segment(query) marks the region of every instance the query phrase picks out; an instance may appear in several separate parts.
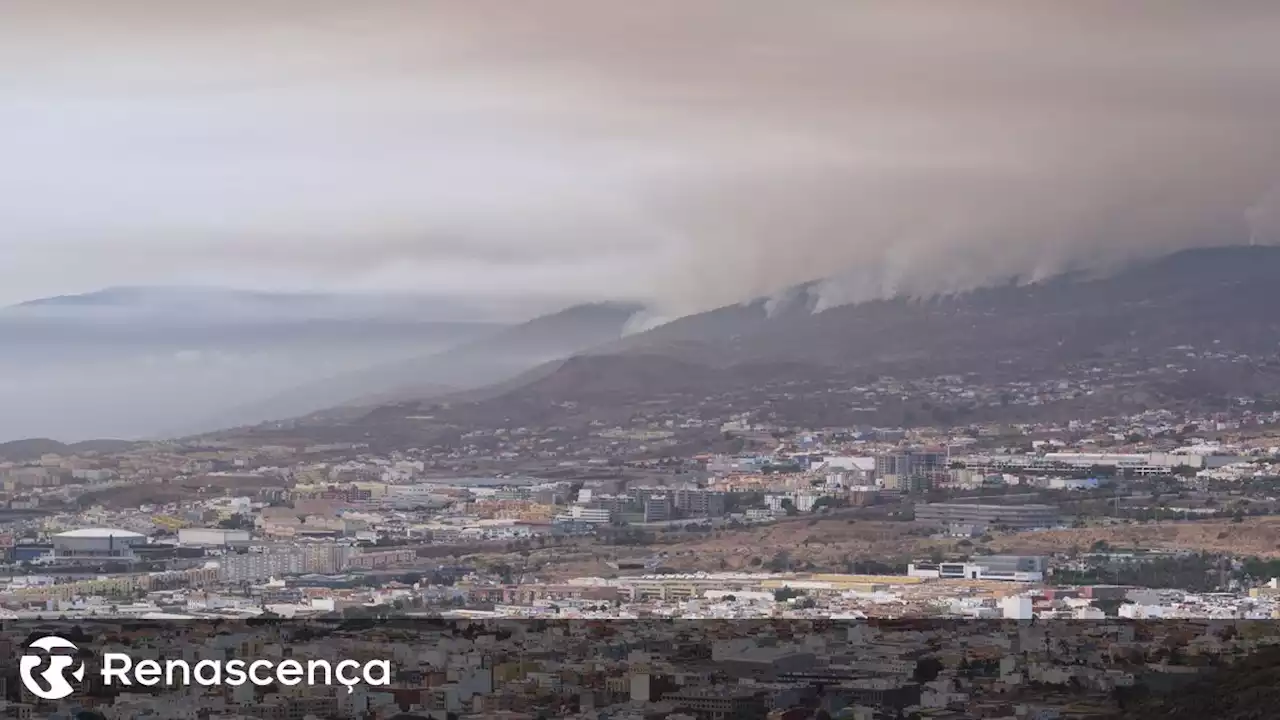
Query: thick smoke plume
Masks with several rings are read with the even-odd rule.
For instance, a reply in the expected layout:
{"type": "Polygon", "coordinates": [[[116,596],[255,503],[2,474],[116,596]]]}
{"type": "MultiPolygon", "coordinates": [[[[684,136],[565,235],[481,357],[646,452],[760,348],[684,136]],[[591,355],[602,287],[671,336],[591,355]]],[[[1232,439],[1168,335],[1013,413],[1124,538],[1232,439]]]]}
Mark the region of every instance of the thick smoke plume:
{"type": "Polygon", "coordinates": [[[8,198],[0,217],[15,240],[0,240],[13,288],[38,276],[66,278],[115,273],[107,285],[201,271],[200,281],[247,278],[260,285],[392,287],[446,293],[545,295],[652,300],[674,314],[729,303],[821,277],[823,306],[890,294],[951,292],[1010,277],[1032,280],[1073,268],[1099,268],[1192,246],[1280,240],[1280,4],[1258,1],[999,2],[673,0],[640,3],[471,1],[377,5],[332,2],[223,4],[123,3],[54,12],[47,3],[17,2],[0,40],[0,103],[12,104],[0,187],[8,198]]]}

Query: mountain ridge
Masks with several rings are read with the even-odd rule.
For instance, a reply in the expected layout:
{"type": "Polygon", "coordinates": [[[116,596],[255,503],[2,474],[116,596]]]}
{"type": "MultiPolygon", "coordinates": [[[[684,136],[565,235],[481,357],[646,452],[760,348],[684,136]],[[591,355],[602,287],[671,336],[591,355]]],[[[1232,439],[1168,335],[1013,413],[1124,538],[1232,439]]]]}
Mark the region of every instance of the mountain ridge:
{"type": "MultiPolygon", "coordinates": [[[[1271,357],[1280,347],[1280,320],[1270,309],[1280,305],[1280,247],[1233,247],[1185,251],[1100,276],[1069,274],[1031,283],[1008,283],[943,297],[884,299],[814,311],[815,299],[800,292],[783,302],[760,299],[680,318],[648,331],[620,338],[531,370],[503,384],[448,398],[448,417],[480,422],[487,416],[517,422],[535,419],[555,424],[599,410],[620,418],[635,402],[666,402],[668,407],[690,407],[701,394],[744,394],[765,386],[815,393],[877,375],[911,378],[974,374],[975,378],[1003,382],[1053,377],[1066,365],[1138,360],[1185,345],[1271,357]]],[[[1268,369],[1234,372],[1228,367],[1201,371],[1132,392],[1114,390],[1116,401],[1128,407],[1236,392],[1280,390],[1280,376],[1268,369]]],[[[824,422],[858,422],[824,401],[824,422]]],[[[1105,394],[1079,400],[1090,412],[1105,407],[1105,394]]],[[[801,416],[806,410],[798,399],[788,406],[801,416]]]]}
{"type": "Polygon", "coordinates": [[[37,460],[45,454],[68,455],[90,452],[105,453],[122,452],[142,444],[138,442],[103,438],[70,443],[65,443],[48,438],[24,438],[0,443],[0,458],[12,462],[27,462],[37,460]]]}
{"type": "Polygon", "coordinates": [[[492,298],[472,299],[409,293],[345,292],[290,292],[247,290],[214,286],[115,286],[84,293],[56,295],[28,300],[0,308],[0,320],[45,319],[97,319],[103,316],[152,319],[173,316],[185,321],[230,318],[236,322],[311,319],[350,320],[377,320],[403,322],[490,322],[504,323],[524,321],[547,309],[556,307],[556,303],[532,304],[525,300],[492,298]]]}
{"type": "Polygon", "coordinates": [[[438,352],[375,365],[291,388],[285,392],[220,416],[205,425],[229,427],[313,414],[347,416],[350,408],[465,393],[492,384],[505,382],[534,368],[623,336],[632,319],[647,311],[644,305],[626,302],[583,303],[503,328],[438,352]]]}

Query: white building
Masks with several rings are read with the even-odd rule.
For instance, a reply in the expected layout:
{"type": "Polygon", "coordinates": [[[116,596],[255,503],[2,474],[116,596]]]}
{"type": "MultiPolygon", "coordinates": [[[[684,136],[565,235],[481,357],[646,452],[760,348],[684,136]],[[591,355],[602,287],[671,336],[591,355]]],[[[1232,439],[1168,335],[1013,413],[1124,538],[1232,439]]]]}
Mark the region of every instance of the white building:
{"type": "Polygon", "coordinates": [[[784,501],[788,501],[800,512],[811,512],[819,500],[823,495],[812,493],[796,493],[789,495],[770,495],[765,497],[765,503],[767,508],[777,513],[784,512],[784,501]]]}
{"type": "Polygon", "coordinates": [[[1169,615],[1169,608],[1159,605],[1124,604],[1118,608],[1117,613],[1119,617],[1127,619],[1156,619],[1163,618],[1169,615]]]}
{"type": "Polygon", "coordinates": [[[912,577],[934,579],[993,580],[1015,582],[1042,582],[1047,561],[1044,557],[1030,556],[989,556],[968,562],[909,564],[908,575],[912,577]]]}
{"type": "Polygon", "coordinates": [[[126,530],[103,528],[83,528],[58,534],[53,537],[54,553],[55,559],[108,559],[129,560],[134,557],[133,547],[148,544],[148,538],[144,535],[126,530]]]}
{"type": "Polygon", "coordinates": [[[816,469],[842,477],[844,485],[862,485],[871,483],[874,478],[876,466],[876,457],[848,456],[836,456],[827,458],[823,464],[816,469]]]}
{"type": "Polygon", "coordinates": [[[572,505],[567,513],[562,513],[555,516],[554,522],[562,523],[609,524],[612,519],[612,512],[606,508],[592,508],[581,505],[572,505]]]}
{"type": "Polygon", "coordinates": [[[1033,603],[1031,598],[1022,596],[1011,596],[1003,599],[1001,603],[1003,619],[1020,620],[1028,620],[1033,619],[1034,615],[1033,610],[1033,603]]]}

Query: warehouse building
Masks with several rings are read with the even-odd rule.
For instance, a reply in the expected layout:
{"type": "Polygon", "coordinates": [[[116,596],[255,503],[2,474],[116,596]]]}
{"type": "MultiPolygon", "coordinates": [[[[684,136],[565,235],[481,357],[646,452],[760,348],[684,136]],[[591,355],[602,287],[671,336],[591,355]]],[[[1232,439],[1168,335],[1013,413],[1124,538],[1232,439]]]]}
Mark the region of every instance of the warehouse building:
{"type": "Polygon", "coordinates": [[[131,561],[135,559],[134,547],[148,544],[148,538],[144,535],[126,530],[102,528],[84,528],[53,535],[53,557],[55,561],[94,560],[112,560],[131,561]]]}
{"type": "Polygon", "coordinates": [[[908,566],[909,577],[925,579],[1025,582],[1042,582],[1047,568],[1047,559],[1040,556],[988,556],[974,559],[970,562],[938,563],[916,563],[908,566]]]}

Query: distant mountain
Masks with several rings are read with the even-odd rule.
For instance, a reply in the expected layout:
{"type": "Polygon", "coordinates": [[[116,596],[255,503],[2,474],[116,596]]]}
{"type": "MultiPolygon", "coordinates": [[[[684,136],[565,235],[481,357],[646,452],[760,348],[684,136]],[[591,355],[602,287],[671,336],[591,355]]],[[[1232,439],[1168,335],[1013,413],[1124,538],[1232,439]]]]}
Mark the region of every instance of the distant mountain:
{"type": "MultiPolygon", "coordinates": [[[[1123,268],[1107,276],[1065,275],[1030,284],[1011,283],[951,296],[924,299],[896,298],[820,310],[819,284],[807,284],[782,295],[690,316],[592,348],[570,361],[556,360],[499,386],[466,393],[441,421],[463,416],[478,422],[485,417],[557,422],[569,415],[582,419],[598,408],[624,415],[638,402],[661,401],[659,406],[692,408],[707,394],[736,394],[742,410],[754,409],[761,402],[813,421],[858,422],[848,405],[826,391],[880,375],[904,379],[966,373],[985,380],[1034,381],[1060,377],[1064,367],[1077,363],[1106,368],[1122,361],[1143,369],[1185,346],[1222,354],[1208,369],[1157,381],[1140,372],[1126,382],[1139,392],[1113,391],[1134,407],[1174,400],[1212,399],[1280,392],[1280,361],[1273,361],[1280,344],[1280,247],[1233,247],[1188,251],[1123,268]],[[1230,362],[1229,352],[1258,357],[1258,367],[1230,362]]],[[[1110,391],[1079,400],[1081,413],[1099,409],[1110,391]]],[[[1026,413],[1047,412],[1053,408],[1035,408],[1026,413]]]]}
{"type": "Polygon", "coordinates": [[[138,446],[137,442],[103,439],[67,444],[46,438],[31,438],[0,443],[0,458],[12,462],[26,462],[37,460],[44,455],[52,454],[65,456],[80,453],[110,453],[123,452],[138,446]]]}
{"type": "Polygon", "coordinates": [[[376,365],[307,383],[207,421],[204,425],[228,427],[299,416],[342,406],[366,406],[444,396],[508,380],[530,369],[620,339],[645,311],[643,306],[625,303],[601,303],[579,305],[508,327],[436,353],[376,365]]]}
{"type": "Polygon", "coordinates": [[[302,321],[378,321],[388,323],[427,322],[503,323],[525,319],[538,312],[525,301],[504,299],[463,299],[443,296],[391,294],[286,293],[250,291],[212,287],[173,287],[139,286],[109,288],[89,293],[41,298],[0,309],[0,323],[27,320],[53,321],[142,320],[191,324],[249,323],[272,324],[302,321]]]}
{"type": "Polygon", "coordinates": [[[479,338],[536,315],[537,305],[518,306],[506,301],[476,301],[413,295],[360,295],[250,292],[215,288],[134,287],[36,300],[0,309],[0,439],[38,435],[69,439],[106,436],[134,438],[155,436],[307,382],[382,363],[433,353],[479,338]]]}

